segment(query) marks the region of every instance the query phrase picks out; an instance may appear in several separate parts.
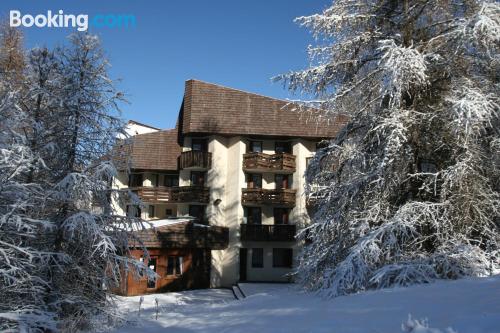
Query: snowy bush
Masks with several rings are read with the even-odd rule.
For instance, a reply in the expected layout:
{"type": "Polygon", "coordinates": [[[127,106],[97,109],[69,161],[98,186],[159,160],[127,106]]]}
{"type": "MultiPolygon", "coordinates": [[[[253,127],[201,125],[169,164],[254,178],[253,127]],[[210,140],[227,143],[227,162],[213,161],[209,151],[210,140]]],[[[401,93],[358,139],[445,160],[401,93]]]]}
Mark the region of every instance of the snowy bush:
{"type": "Polygon", "coordinates": [[[426,319],[422,320],[418,320],[411,318],[410,314],[407,320],[407,321],[403,323],[401,328],[403,332],[414,333],[457,333],[456,331],[451,328],[448,328],[443,331],[443,330],[438,329],[434,328],[430,328],[426,319]]]}

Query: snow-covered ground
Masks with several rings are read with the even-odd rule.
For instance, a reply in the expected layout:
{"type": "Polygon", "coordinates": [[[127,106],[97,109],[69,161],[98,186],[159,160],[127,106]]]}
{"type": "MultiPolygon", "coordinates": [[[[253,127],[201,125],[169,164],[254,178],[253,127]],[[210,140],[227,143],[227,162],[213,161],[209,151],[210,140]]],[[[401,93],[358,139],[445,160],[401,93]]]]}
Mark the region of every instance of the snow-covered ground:
{"type": "MultiPolygon", "coordinates": [[[[386,289],[330,299],[323,299],[313,294],[300,291],[293,285],[277,284],[239,284],[248,298],[241,300],[235,300],[230,290],[220,289],[200,290],[144,296],[141,316],[138,317],[139,297],[120,297],[118,302],[121,309],[128,312],[128,323],[114,332],[120,333],[135,332],[175,332],[179,333],[198,332],[214,333],[225,332],[247,333],[286,332],[386,333],[402,332],[402,323],[408,321],[408,316],[418,320],[427,318],[429,326],[445,332],[450,327],[457,333],[500,333],[500,275],[492,277],[439,282],[407,288],[386,289]],[[159,302],[159,318],[155,320],[155,297],[159,302]]],[[[411,331],[431,333],[438,331],[426,330],[421,328],[411,331]]]]}

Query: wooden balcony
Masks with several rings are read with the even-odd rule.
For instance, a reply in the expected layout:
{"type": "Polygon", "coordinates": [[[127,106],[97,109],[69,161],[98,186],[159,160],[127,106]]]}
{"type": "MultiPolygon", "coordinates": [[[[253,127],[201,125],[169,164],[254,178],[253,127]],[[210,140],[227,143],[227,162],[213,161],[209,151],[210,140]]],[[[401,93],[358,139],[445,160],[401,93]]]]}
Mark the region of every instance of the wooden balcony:
{"type": "Polygon", "coordinates": [[[142,245],[152,248],[202,248],[218,250],[227,248],[229,241],[229,230],[227,227],[213,226],[205,226],[190,222],[183,222],[174,224],[162,226],[155,228],[147,229],[136,232],[134,237],[130,240],[130,245],[139,247],[142,245]],[[142,244],[138,244],[138,240],[142,241],[142,244]]]}
{"type": "Polygon", "coordinates": [[[141,187],[131,188],[132,191],[136,192],[139,197],[143,202],[160,204],[158,203],[209,203],[209,188],[198,186],[181,186],[179,187],[141,187]]]}
{"type": "Polygon", "coordinates": [[[259,224],[241,224],[240,235],[241,241],[295,241],[296,225],[280,224],[269,225],[259,224]]]}
{"type": "Polygon", "coordinates": [[[243,167],[244,171],[249,172],[266,172],[287,173],[291,173],[295,172],[296,168],[296,158],[294,155],[286,153],[273,154],[255,153],[249,153],[243,155],[243,167]]]}
{"type": "Polygon", "coordinates": [[[296,198],[296,190],[292,189],[251,189],[244,188],[242,191],[242,203],[248,205],[260,205],[264,204],[275,205],[290,207],[295,206],[296,198]]]}
{"type": "Polygon", "coordinates": [[[211,168],[212,160],[212,153],[204,151],[189,151],[183,151],[179,157],[179,165],[180,169],[206,170],[211,168]]]}

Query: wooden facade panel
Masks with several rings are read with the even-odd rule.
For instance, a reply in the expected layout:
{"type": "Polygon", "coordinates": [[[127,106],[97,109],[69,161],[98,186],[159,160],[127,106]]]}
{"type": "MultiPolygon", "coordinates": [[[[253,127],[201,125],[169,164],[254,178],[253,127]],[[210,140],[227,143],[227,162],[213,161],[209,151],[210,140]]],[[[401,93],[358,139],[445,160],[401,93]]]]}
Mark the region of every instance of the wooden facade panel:
{"type": "MultiPolygon", "coordinates": [[[[210,286],[210,260],[211,262],[210,250],[184,249],[148,249],[149,257],[156,259],[156,272],[158,276],[153,288],[149,288],[147,277],[140,277],[133,271],[124,272],[125,275],[120,288],[115,290],[116,293],[127,296],[143,295],[143,294],[192,289],[207,288],[210,286]],[[168,261],[168,257],[182,257],[182,274],[167,275],[168,261]]],[[[131,253],[134,258],[138,260],[145,255],[142,250],[132,250],[131,253]]]]}

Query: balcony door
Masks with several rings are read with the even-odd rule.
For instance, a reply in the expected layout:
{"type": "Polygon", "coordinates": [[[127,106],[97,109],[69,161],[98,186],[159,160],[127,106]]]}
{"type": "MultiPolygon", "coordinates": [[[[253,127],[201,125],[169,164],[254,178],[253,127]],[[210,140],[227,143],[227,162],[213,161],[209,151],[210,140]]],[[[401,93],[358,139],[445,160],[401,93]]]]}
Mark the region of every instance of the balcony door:
{"type": "Polygon", "coordinates": [[[262,175],[260,174],[247,174],[247,188],[252,189],[261,189],[262,187],[262,175]]]}
{"type": "Polygon", "coordinates": [[[262,212],[260,207],[246,207],[244,212],[245,214],[245,219],[247,224],[255,225],[259,225],[262,224],[262,212]]]}
{"type": "Polygon", "coordinates": [[[291,154],[292,151],[291,144],[290,142],[283,142],[277,141],[275,144],[275,153],[279,154],[282,153],[286,153],[291,154]]]}
{"type": "Polygon", "coordinates": [[[199,186],[201,187],[205,185],[205,172],[199,171],[192,171],[191,174],[191,185],[194,186],[199,186]]]}
{"type": "Polygon", "coordinates": [[[131,187],[142,187],[143,185],[143,174],[141,173],[133,173],[129,175],[129,182],[128,186],[131,187]]]}
{"type": "Polygon", "coordinates": [[[175,174],[166,174],[165,173],[164,178],[163,186],[168,187],[175,187],[179,186],[179,175],[175,174]]]}
{"type": "Polygon", "coordinates": [[[141,218],[141,210],[140,206],[131,205],[127,205],[126,208],[126,215],[129,217],[141,218]]]}
{"type": "Polygon", "coordinates": [[[191,147],[192,151],[201,151],[206,152],[208,147],[206,139],[194,139],[193,137],[191,147]]]}
{"type": "Polygon", "coordinates": [[[248,152],[251,153],[262,153],[263,151],[263,142],[261,141],[250,141],[248,148],[248,152]]]}
{"type": "Polygon", "coordinates": [[[290,223],[289,222],[289,209],[287,208],[274,208],[274,212],[273,210],[274,216],[274,224],[281,225],[290,223]]]}
{"type": "Polygon", "coordinates": [[[239,281],[243,282],[247,280],[247,249],[245,248],[240,248],[239,257],[240,266],[239,273],[239,281]]]}
{"type": "Polygon", "coordinates": [[[289,179],[290,178],[289,175],[277,174],[275,176],[275,183],[276,189],[288,189],[290,188],[289,179]]]}
{"type": "Polygon", "coordinates": [[[205,214],[206,206],[204,205],[189,205],[189,216],[194,217],[196,221],[196,223],[205,224],[207,224],[207,222],[205,218],[205,214]]]}

